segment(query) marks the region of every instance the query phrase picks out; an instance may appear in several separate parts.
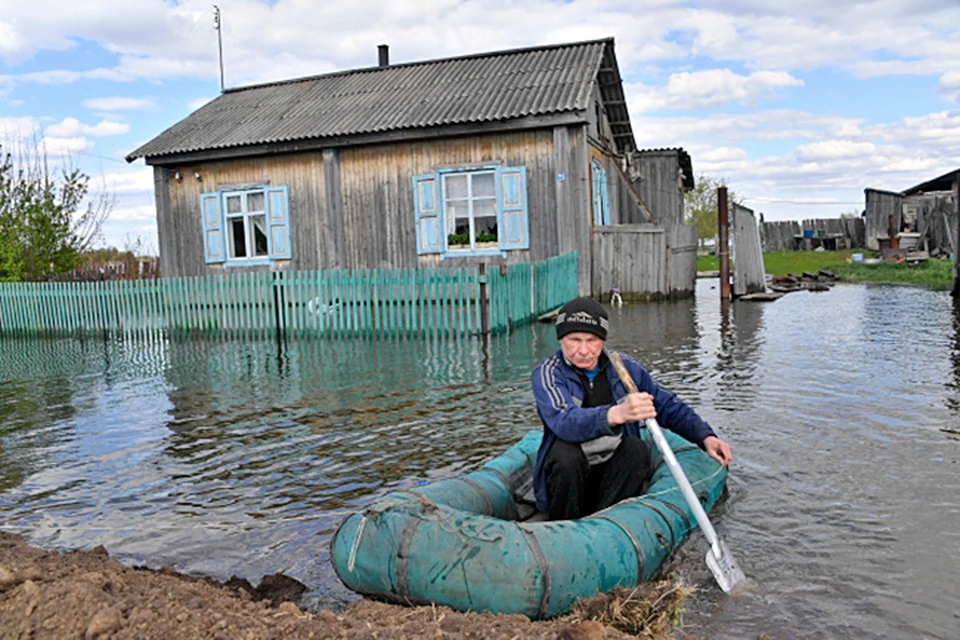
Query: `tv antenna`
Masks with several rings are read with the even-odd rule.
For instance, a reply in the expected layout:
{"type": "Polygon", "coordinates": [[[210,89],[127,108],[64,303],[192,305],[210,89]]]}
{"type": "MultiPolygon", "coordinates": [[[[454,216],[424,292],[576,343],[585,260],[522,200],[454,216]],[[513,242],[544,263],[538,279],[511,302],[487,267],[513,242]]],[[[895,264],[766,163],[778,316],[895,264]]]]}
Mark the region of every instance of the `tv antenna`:
{"type": "Polygon", "coordinates": [[[213,6],[214,12],[214,27],[217,32],[218,40],[219,61],[220,79],[220,85],[221,93],[224,93],[224,76],[223,59],[222,36],[222,28],[221,15],[219,6],[214,4],[213,6]]]}

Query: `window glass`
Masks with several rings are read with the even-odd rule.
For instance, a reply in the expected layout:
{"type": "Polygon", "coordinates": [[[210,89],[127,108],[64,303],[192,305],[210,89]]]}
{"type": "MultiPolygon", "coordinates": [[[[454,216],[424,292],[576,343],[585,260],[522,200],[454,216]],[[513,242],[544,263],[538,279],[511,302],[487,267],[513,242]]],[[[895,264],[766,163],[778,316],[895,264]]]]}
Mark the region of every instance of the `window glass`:
{"type": "MultiPolygon", "coordinates": [[[[268,247],[266,227],[266,215],[254,215],[249,218],[252,225],[251,235],[253,239],[253,255],[256,257],[263,257],[268,255],[268,247]]],[[[262,203],[262,193],[259,194],[262,203]]]]}
{"type": "Polygon", "coordinates": [[[265,212],[265,194],[261,191],[254,191],[247,194],[247,211],[252,212],[265,212]]]}
{"type": "Polygon", "coordinates": [[[446,198],[464,198],[468,197],[467,184],[468,175],[451,175],[449,176],[445,176],[445,182],[446,198]]]}
{"type": "Polygon", "coordinates": [[[243,258],[247,257],[246,248],[246,238],[244,230],[245,222],[242,217],[237,217],[229,220],[228,223],[229,249],[231,258],[243,258]]]}
{"type": "Polygon", "coordinates": [[[227,214],[237,214],[242,213],[241,195],[231,195],[226,197],[226,210],[227,214]]]}
{"type": "Polygon", "coordinates": [[[486,197],[495,198],[495,177],[493,173],[480,173],[472,176],[472,196],[476,198],[481,197],[486,197]]]}

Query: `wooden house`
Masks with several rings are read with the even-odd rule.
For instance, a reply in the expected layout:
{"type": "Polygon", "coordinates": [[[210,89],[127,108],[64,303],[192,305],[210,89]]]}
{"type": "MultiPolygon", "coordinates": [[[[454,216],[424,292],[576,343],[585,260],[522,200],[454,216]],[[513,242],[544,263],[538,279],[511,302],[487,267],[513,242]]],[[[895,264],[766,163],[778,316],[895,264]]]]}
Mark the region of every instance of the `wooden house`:
{"type": "Polygon", "coordinates": [[[304,270],[458,266],[538,261],[575,250],[579,256],[579,291],[592,291],[592,244],[594,229],[649,219],[650,211],[628,179],[636,147],[612,38],[401,64],[389,64],[387,47],[381,45],[379,66],[227,90],[126,157],[129,162],[142,157],[154,170],[161,271],[164,276],[196,276],[228,270],[304,270]]]}

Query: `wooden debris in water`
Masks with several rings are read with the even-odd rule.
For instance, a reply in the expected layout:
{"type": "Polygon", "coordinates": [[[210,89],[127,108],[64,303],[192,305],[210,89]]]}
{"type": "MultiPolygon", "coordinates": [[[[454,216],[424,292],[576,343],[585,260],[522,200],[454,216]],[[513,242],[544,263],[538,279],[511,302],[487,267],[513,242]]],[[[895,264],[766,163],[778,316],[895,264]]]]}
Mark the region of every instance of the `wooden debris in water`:
{"type": "Polygon", "coordinates": [[[672,628],[680,624],[683,605],[686,599],[695,591],[694,587],[667,579],[659,582],[644,583],[630,589],[619,587],[578,602],[567,620],[573,624],[593,620],[627,633],[649,640],[667,639],[672,628]]]}

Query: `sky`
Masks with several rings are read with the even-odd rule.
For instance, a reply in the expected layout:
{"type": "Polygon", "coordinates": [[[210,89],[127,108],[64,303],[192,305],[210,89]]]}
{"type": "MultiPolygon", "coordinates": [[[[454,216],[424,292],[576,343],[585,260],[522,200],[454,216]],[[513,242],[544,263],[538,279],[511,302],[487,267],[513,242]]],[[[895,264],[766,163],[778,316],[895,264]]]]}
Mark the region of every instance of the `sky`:
{"type": "Polygon", "coordinates": [[[65,163],[91,176],[91,196],[106,192],[115,203],[97,244],[157,253],[152,169],[141,160],[127,164],[125,156],[220,93],[219,35],[222,39],[224,84],[227,88],[377,65],[377,45],[389,44],[391,64],[514,48],[613,37],[638,148],[682,147],[690,153],[695,174],[721,179],[767,221],[833,217],[863,211],[865,187],[900,191],[960,167],[960,0],[424,0],[218,0],[222,29],[214,27],[214,5],[207,1],[0,0],[0,141],[7,150],[39,144],[52,164],[65,163]]]}

